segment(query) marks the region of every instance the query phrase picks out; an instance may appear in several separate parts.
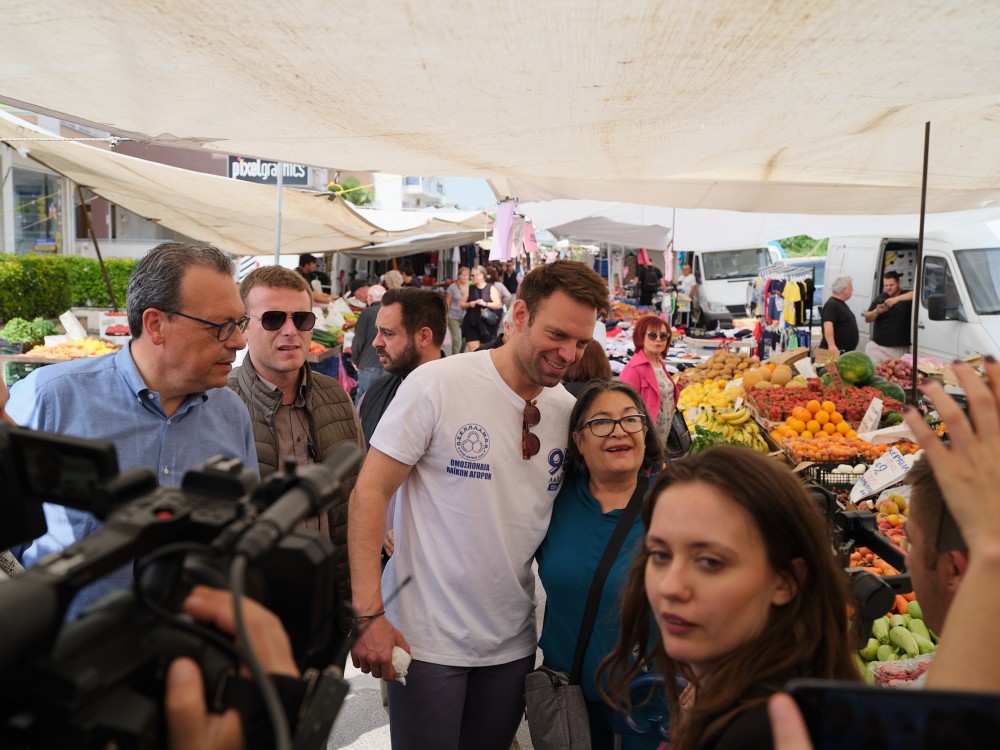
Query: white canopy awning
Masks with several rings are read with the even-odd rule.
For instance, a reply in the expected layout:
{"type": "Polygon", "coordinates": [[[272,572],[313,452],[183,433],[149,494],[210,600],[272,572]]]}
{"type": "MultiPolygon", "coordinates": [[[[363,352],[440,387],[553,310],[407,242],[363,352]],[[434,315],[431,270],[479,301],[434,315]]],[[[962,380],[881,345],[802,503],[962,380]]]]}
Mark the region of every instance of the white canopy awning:
{"type": "Polygon", "coordinates": [[[484,237],[484,232],[464,230],[450,232],[428,233],[348,251],[345,252],[352,257],[363,259],[379,259],[399,257],[422,252],[440,251],[477,242],[484,237]]]}
{"type": "MultiPolygon", "coordinates": [[[[881,236],[916,237],[919,229],[919,214],[885,215],[830,215],[750,213],[707,209],[674,209],[652,206],[565,199],[536,203],[524,203],[520,208],[537,228],[546,229],[558,236],[657,250],[665,248],[667,239],[673,237],[675,250],[686,251],[762,246],[770,241],[798,235],[807,235],[817,238],[836,236],[881,236]]],[[[1000,206],[980,210],[929,214],[925,218],[926,236],[980,223],[1000,220],[1000,206]]]]}
{"type": "Polygon", "coordinates": [[[628,0],[582,3],[577,0],[514,0],[493,5],[452,0],[380,0],[332,5],[326,0],[217,0],[209,7],[199,0],[146,3],[129,0],[51,0],[45,3],[7,3],[0,17],[0,98],[143,139],[350,170],[489,178],[499,194],[527,201],[584,198],[678,207],[817,214],[917,213],[925,122],[931,123],[928,211],[975,210],[1000,204],[1000,133],[996,118],[1000,91],[1000,2],[887,0],[860,5],[856,0],[742,0],[628,0]]]}
{"type": "MultiPolygon", "coordinates": [[[[276,188],[183,169],[131,157],[77,142],[58,140],[58,136],[0,110],[0,140],[27,152],[29,157],[112,202],[174,231],[239,255],[268,255],[274,252],[276,188]],[[39,137],[44,140],[7,140],[39,137]]],[[[316,253],[351,250],[427,233],[478,232],[477,238],[492,227],[489,217],[483,212],[439,211],[433,213],[360,210],[331,196],[285,188],[282,197],[281,252],[285,254],[316,253]]]]}

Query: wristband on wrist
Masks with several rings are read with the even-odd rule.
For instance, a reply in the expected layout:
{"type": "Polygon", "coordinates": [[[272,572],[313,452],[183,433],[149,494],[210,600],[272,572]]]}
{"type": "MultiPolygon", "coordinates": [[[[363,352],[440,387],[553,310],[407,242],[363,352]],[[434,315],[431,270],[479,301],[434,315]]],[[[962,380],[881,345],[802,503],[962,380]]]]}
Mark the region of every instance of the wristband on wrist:
{"type": "Polygon", "coordinates": [[[375,619],[384,615],[385,611],[384,610],[370,615],[358,616],[354,617],[353,621],[355,625],[363,625],[375,619]]]}

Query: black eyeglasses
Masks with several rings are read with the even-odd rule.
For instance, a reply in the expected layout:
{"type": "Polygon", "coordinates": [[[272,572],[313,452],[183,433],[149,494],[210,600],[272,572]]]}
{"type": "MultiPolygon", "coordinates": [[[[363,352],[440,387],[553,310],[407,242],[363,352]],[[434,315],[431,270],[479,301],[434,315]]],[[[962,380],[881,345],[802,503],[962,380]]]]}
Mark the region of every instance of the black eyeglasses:
{"type": "Polygon", "coordinates": [[[528,460],[539,452],[540,448],[540,442],[538,436],[530,432],[530,427],[537,426],[540,422],[540,412],[533,402],[527,400],[523,411],[522,434],[522,456],[524,460],[528,460]]]}
{"type": "Polygon", "coordinates": [[[175,310],[164,310],[169,315],[177,315],[203,324],[217,329],[216,338],[221,342],[225,342],[235,333],[237,329],[241,332],[245,331],[250,319],[245,315],[237,321],[230,321],[223,323],[217,323],[185,314],[175,310]]]}
{"type": "Polygon", "coordinates": [[[650,331],[646,334],[649,339],[656,340],[669,340],[671,335],[669,332],[662,332],[650,331]]]}
{"type": "Polygon", "coordinates": [[[249,316],[253,318],[259,319],[264,330],[271,331],[279,330],[285,323],[290,314],[295,328],[300,331],[308,331],[314,328],[316,321],[316,315],[312,312],[299,311],[288,313],[281,311],[267,311],[258,316],[249,316]]]}
{"type": "Polygon", "coordinates": [[[578,431],[582,431],[583,427],[589,427],[592,434],[596,437],[605,437],[610,435],[614,432],[615,426],[620,425],[625,432],[631,434],[641,432],[646,426],[646,419],[643,415],[637,414],[633,414],[617,419],[599,417],[586,421],[578,431]]]}

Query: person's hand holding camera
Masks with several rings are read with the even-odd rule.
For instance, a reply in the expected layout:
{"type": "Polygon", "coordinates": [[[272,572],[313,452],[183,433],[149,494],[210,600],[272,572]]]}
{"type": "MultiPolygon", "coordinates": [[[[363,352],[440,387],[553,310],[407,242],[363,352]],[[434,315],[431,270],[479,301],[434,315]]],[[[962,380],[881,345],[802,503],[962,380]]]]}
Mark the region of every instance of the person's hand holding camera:
{"type": "MultiPolygon", "coordinates": [[[[175,750],[242,750],[246,745],[239,713],[233,708],[222,714],[209,713],[205,703],[203,677],[197,664],[189,658],[179,658],[172,663],[168,671],[164,707],[167,721],[170,749],[175,750]]],[[[253,600],[243,599],[243,612],[251,645],[265,671],[271,674],[299,676],[288,637],[278,617],[253,600]]],[[[236,632],[232,595],[226,591],[199,586],[194,588],[184,603],[184,610],[197,619],[206,622],[231,635],[236,632]]],[[[243,675],[249,677],[249,671],[244,668],[243,675]]]]}

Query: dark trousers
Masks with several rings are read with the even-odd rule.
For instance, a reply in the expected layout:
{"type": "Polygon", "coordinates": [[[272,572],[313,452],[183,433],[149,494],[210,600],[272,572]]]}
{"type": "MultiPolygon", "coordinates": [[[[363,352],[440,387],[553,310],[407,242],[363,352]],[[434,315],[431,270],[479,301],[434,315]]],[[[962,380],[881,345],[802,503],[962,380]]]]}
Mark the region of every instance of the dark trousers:
{"type": "Polygon", "coordinates": [[[396,682],[388,683],[390,730],[393,750],[508,750],[524,713],[524,678],[534,666],[535,658],[533,654],[522,659],[500,665],[481,667],[454,667],[413,660],[410,665],[405,686],[396,682]]]}

